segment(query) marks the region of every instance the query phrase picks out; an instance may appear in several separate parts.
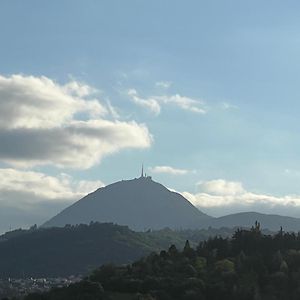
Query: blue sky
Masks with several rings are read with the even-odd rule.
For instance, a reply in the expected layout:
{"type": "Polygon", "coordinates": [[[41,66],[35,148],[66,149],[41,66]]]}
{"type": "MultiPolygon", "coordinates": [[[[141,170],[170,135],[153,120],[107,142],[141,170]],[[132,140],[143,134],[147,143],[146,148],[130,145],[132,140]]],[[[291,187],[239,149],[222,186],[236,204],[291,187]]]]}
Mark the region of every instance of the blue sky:
{"type": "MultiPolygon", "coordinates": [[[[105,120],[119,120],[123,125],[134,121],[139,126],[144,126],[153,139],[148,145],[135,142],[131,145],[124,145],[112,153],[102,153],[100,163],[92,162],[89,167],[72,167],[70,163],[59,166],[50,159],[46,162],[25,167],[14,163],[3,154],[0,158],[2,170],[9,168],[22,172],[23,188],[27,187],[26,172],[37,172],[59,179],[62,173],[72,178],[72,185],[81,181],[109,183],[122,179],[139,176],[142,161],[154,179],[175,190],[201,196],[195,203],[201,208],[213,214],[220,214],[232,211],[261,208],[266,212],[282,212],[286,214],[300,216],[298,206],[300,170],[299,110],[300,36],[300,5],[298,1],[120,1],[2,1],[0,5],[1,59],[0,75],[7,79],[18,73],[23,81],[30,76],[38,79],[44,76],[60,87],[72,82],[77,82],[98,90],[93,97],[107,108],[108,102],[118,114],[109,113],[105,120]],[[233,186],[243,185],[243,198],[248,193],[261,196],[249,206],[238,207],[240,200],[230,201],[224,196],[233,186]],[[216,194],[223,199],[225,205],[208,205],[210,209],[198,202],[206,195],[216,194]],[[218,190],[220,183],[227,191],[219,192],[205,190],[207,181],[215,183],[218,190]],[[150,109],[154,101],[160,108],[160,114],[150,109]],[[175,101],[188,98],[187,108],[175,101]],[[134,90],[139,100],[135,100],[129,90],[134,90]],[[193,105],[205,112],[193,111],[193,105]],[[277,200],[264,201],[268,196],[277,200]],[[283,202],[290,196],[292,201],[283,202]]],[[[77,111],[82,119],[90,118],[82,111],[77,111]]],[[[234,198],[242,192],[234,191],[230,195],[234,198]]],[[[8,101],[3,94],[0,104],[8,101]]],[[[6,148],[16,145],[9,142],[6,148]]]]}

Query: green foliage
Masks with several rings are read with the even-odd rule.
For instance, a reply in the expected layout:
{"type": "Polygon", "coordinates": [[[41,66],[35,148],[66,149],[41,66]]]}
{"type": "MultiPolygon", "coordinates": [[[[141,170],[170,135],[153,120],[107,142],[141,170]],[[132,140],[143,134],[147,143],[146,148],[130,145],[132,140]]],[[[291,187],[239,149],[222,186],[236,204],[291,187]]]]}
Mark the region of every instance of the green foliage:
{"type": "Polygon", "coordinates": [[[195,269],[199,272],[197,273],[205,272],[205,270],[207,266],[207,259],[204,257],[197,256],[195,260],[195,269]]]}
{"type": "MultiPolygon", "coordinates": [[[[127,293],[135,293],[150,294],[156,299],[204,299],[208,300],[227,299],[241,300],[296,299],[300,293],[300,241],[299,235],[281,231],[275,235],[265,235],[261,233],[259,223],[249,230],[237,230],[231,239],[218,236],[209,239],[200,243],[195,251],[187,240],[181,252],[173,245],[166,251],[161,251],[159,255],[153,253],[147,257],[138,261],[127,267],[115,267],[115,274],[107,280],[100,280],[105,290],[116,291],[127,293]]],[[[99,278],[105,275],[103,267],[94,272],[99,278]]]]}
{"type": "Polygon", "coordinates": [[[234,262],[233,262],[228,259],[224,259],[217,261],[215,264],[215,268],[217,272],[224,273],[233,273],[235,270],[235,266],[234,262]]]}

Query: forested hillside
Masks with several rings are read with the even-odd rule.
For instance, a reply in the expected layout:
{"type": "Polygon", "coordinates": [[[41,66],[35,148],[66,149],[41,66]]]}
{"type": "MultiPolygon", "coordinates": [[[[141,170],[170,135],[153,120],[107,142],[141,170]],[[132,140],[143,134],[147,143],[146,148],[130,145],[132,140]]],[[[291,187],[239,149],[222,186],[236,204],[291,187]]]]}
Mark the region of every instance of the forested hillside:
{"type": "Polygon", "coordinates": [[[182,248],[186,239],[190,240],[193,246],[200,241],[217,234],[227,236],[233,233],[233,229],[226,229],[218,230],[214,229],[204,230],[194,230],[174,231],[167,229],[157,231],[135,232],[124,226],[120,226],[109,223],[92,223],[89,225],[83,225],[67,226],[60,228],[38,229],[34,226],[29,230],[18,230],[5,234],[0,237],[0,278],[15,277],[13,278],[34,277],[52,277],[73,275],[80,274],[86,274],[105,263],[125,264],[133,261],[154,251],[159,251],[167,248],[171,244],[175,244],[177,247],[182,248]]]}
{"type": "Polygon", "coordinates": [[[106,265],[94,271],[93,274],[78,284],[73,285],[68,288],[58,289],[42,295],[28,295],[25,300],[91,299],[110,299],[115,300],[120,299],[146,299],[169,300],[173,299],[192,300],[218,300],[222,299],[239,300],[293,300],[300,299],[300,235],[293,233],[284,233],[281,229],[276,235],[264,235],[260,230],[258,222],[251,230],[237,230],[232,238],[215,237],[202,242],[194,249],[187,240],[182,252],[175,245],[170,246],[168,250],[150,254],[150,255],[126,266],[120,266],[106,265]]]}

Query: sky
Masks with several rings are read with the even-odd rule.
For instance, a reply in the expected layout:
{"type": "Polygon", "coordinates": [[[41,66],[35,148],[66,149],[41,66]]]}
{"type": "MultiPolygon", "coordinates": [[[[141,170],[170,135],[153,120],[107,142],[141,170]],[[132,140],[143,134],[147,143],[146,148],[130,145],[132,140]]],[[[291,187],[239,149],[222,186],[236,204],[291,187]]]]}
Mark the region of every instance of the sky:
{"type": "Polygon", "coordinates": [[[0,3],[0,199],[0,231],[40,224],[89,192],[119,180],[138,177],[143,163],[147,173],[169,188],[181,193],[201,210],[214,216],[243,211],[256,211],[300,217],[300,146],[299,131],[300,93],[299,89],[300,67],[300,3],[296,1],[220,1],[137,0],[83,1],[65,0],[43,1],[31,0],[25,1],[5,0],[0,3]]]}

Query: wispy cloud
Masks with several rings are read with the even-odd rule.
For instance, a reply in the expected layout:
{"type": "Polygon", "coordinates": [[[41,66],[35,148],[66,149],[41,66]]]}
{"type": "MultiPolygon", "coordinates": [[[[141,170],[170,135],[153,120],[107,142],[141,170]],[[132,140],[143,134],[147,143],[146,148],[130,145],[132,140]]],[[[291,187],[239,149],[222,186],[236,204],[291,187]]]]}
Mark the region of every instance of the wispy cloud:
{"type": "Polygon", "coordinates": [[[221,104],[221,108],[225,110],[238,109],[238,106],[230,103],[228,102],[222,102],[221,104]]]}
{"type": "Polygon", "coordinates": [[[161,88],[167,89],[171,87],[172,83],[173,82],[167,81],[159,81],[155,83],[155,86],[161,88]]]}
{"type": "Polygon", "coordinates": [[[284,172],[285,175],[293,177],[299,177],[300,175],[300,170],[292,169],[285,169],[284,172]]]}
{"type": "Polygon", "coordinates": [[[114,119],[120,119],[120,114],[118,112],[117,108],[113,106],[109,100],[106,100],[107,106],[108,109],[110,113],[114,119]]]}
{"type": "Polygon", "coordinates": [[[181,96],[180,94],[176,94],[174,95],[170,95],[158,96],[154,99],[157,99],[160,103],[167,104],[172,104],[184,110],[190,111],[195,113],[204,114],[206,113],[206,109],[204,107],[204,102],[200,100],[196,100],[185,96],[181,96]]]}
{"type": "Polygon", "coordinates": [[[207,111],[205,107],[205,103],[203,101],[190,98],[179,94],[169,95],[165,95],[153,96],[145,98],[140,97],[138,93],[135,89],[130,89],[127,94],[130,98],[132,102],[151,111],[156,115],[160,113],[162,105],[173,105],[183,110],[189,111],[195,113],[201,114],[205,114],[207,111]]]}
{"type": "Polygon", "coordinates": [[[129,94],[131,100],[136,104],[149,110],[156,115],[157,115],[160,113],[161,109],[160,105],[156,99],[150,98],[144,99],[140,97],[135,89],[131,89],[129,90],[128,91],[128,96],[129,94]]]}
{"type": "Polygon", "coordinates": [[[190,170],[175,168],[168,166],[156,166],[152,168],[149,168],[150,172],[155,173],[161,173],[173,175],[184,175],[190,172],[188,171],[190,170]]]}

